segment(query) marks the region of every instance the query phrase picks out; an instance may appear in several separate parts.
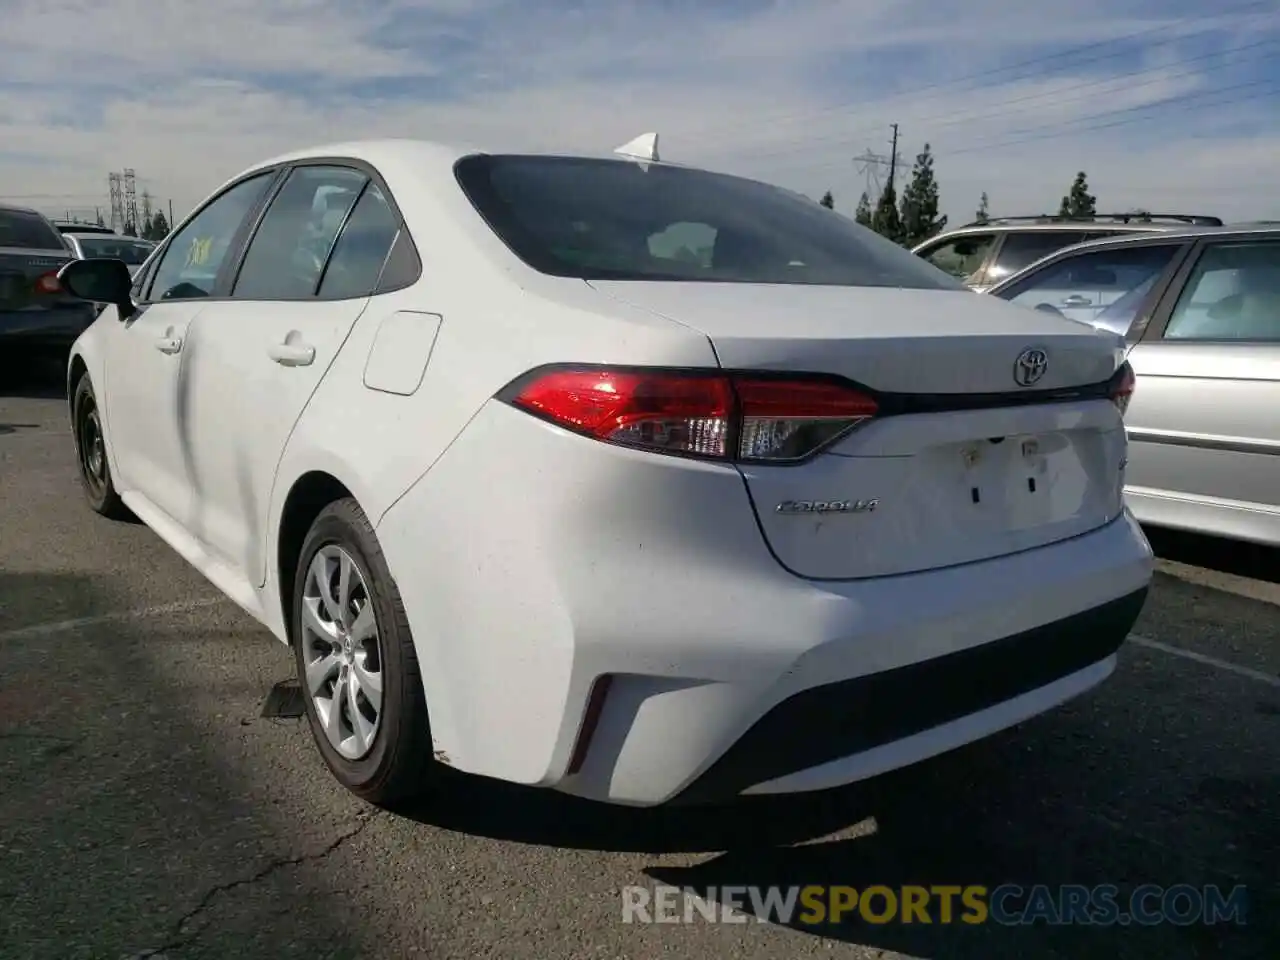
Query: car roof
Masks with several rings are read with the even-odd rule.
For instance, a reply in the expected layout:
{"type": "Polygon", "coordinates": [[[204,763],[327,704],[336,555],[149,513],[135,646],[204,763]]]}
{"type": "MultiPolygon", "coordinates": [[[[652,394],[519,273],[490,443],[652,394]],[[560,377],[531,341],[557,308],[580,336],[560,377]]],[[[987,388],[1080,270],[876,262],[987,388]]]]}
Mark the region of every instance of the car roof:
{"type": "Polygon", "coordinates": [[[104,238],[118,240],[124,240],[132,242],[150,243],[154,242],[145,239],[112,232],[108,233],[100,231],[64,231],[62,235],[80,239],[100,239],[104,238]]]}
{"type": "Polygon", "coordinates": [[[256,172],[284,164],[335,157],[349,158],[367,163],[377,169],[414,167],[419,170],[451,174],[454,164],[465,157],[476,155],[511,155],[609,160],[620,163],[644,163],[658,166],[690,169],[688,165],[662,160],[647,160],[623,155],[611,150],[597,151],[523,149],[502,149],[472,144],[454,143],[408,138],[385,138],[335,142],[311,146],[280,154],[252,165],[226,181],[214,192],[219,192],[231,184],[256,172]]]}
{"type": "Polygon", "coordinates": [[[25,214],[38,216],[45,220],[49,219],[35,209],[30,207],[15,204],[0,202],[0,211],[25,214]]]}
{"type": "Polygon", "coordinates": [[[1066,247],[1051,256],[1056,256],[1066,251],[1075,252],[1103,248],[1150,243],[1166,243],[1170,241],[1183,241],[1204,236],[1232,236],[1237,235],[1245,237],[1257,235],[1280,234],[1280,223],[1269,224],[1260,222],[1253,223],[1226,224],[1219,226],[1189,226],[1163,229],[1153,232],[1149,231],[1137,234],[1131,233],[1091,240],[1066,247]]]}

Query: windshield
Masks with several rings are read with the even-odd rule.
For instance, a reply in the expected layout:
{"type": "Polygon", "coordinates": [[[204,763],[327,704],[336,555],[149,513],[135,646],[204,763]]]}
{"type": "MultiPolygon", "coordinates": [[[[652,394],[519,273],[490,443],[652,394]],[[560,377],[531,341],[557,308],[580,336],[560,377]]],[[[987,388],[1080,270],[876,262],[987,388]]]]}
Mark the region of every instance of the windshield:
{"type": "Polygon", "coordinates": [[[474,206],[504,243],[527,264],[546,274],[584,279],[802,284],[965,290],[962,284],[909,251],[813,201],[775,187],[742,178],[663,165],[599,159],[508,155],[467,157],[456,165],[457,179],[474,206]]]}
{"type": "Polygon", "coordinates": [[[46,220],[37,214],[25,211],[0,209],[0,247],[4,247],[47,250],[62,250],[66,247],[60,236],[46,220]]]}
{"type": "Polygon", "coordinates": [[[108,258],[119,259],[132,266],[142,264],[153,248],[154,244],[118,237],[95,236],[78,238],[78,242],[85,258],[108,258]]]}

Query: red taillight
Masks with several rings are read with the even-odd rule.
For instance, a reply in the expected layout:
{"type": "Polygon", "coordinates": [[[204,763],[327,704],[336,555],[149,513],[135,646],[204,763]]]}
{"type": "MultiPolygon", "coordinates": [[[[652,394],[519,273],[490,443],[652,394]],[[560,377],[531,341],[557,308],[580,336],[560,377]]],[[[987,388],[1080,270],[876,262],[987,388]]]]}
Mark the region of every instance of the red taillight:
{"type": "Polygon", "coordinates": [[[1123,415],[1126,411],[1136,386],[1136,376],[1130,364],[1126,361],[1113,377],[1109,389],[1109,397],[1116,405],[1123,415]]]}
{"type": "Polygon", "coordinates": [[[848,386],[821,379],[656,370],[584,369],[552,370],[518,382],[504,400],[564,427],[605,441],[663,453],[745,461],[784,462],[806,458],[859,423],[876,415],[876,400],[848,386]]]}
{"type": "Polygon", "coordinates": [[[51,271],[43,274],[37,278],[34,285],[34,289],[39,293],[50,294],[55,294],[61,291],[61,286],[58,278],[57,271],[51,271]]]}

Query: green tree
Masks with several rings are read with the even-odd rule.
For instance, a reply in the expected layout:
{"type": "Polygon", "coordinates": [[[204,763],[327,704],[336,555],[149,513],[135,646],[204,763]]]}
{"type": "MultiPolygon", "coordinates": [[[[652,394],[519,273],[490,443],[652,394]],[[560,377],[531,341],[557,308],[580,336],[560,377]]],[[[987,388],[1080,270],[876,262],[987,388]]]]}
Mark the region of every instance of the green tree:
{"type": "Polygon", "coordinates": [[[1080,171],[1076,176],[1067,195],[1062,198],[1059,212],[1059,216],[1070,217],[1080,219],[1092,219],[1096,214],[1096,197],[1089,193],[1086,172],[1080,171]]]}
{"type": "Polygon", "coordinates": [[[988,194],[984,191],[981,195],[979,206],[975,214],[975,222],[981,224],[985,224],[989,222],[989,205],[988,194]]]}
{"type": "Polygon", "coordinates": [[[891,182],[885,186],[872,217],[871,228],[883,236],[896,242],[900,242],[902,237],[902,226],[898,212],[896,191],[894,186],[891,182]]]}
{"type": "Polygon", "coordinates": [[[934,172],[934,160],[930,146],[927,142],[916,158],[911,179],[902,193],[901,204],[901,242],[911,248],[945,229],[948,217],[938,215],[939,199],[938,185],[934,172]]]}
{"type": "Polygon", "coordinates": [[[834,198],[832,192],[828,189],[824,194],[820,201],[821,205],[829,209],[834,209],[834,198]]]}
{"type": "Polygon", "coordinates": [[[856,208],[854,218],[856,222],[864,226],[871,227],[873,215],[868,193],[864,191],[861,195],[856,208]]]}
{"type": "Polygon", "coordinates": [[[156,241],[162,240],[169,233],[170,229],[166,216],[162,211],[156,211],[151,220],[148,231],[143,234],[144,238],[149,240],[156,241]]]}

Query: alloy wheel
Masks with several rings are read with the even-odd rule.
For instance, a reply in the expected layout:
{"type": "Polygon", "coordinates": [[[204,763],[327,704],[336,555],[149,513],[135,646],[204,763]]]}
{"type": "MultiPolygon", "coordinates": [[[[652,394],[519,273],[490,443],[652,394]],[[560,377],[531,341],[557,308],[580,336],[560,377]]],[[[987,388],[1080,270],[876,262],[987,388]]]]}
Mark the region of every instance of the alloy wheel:
{"type": "Polygon", "coordinates": [[[303,590],[301,635],[306,688],[328,742],[344,759],[357,760],[367,755],[373,745],[381,721],[383,681],[380,639],[366,577],[352,556],[340,546],[331,543],[318,550],[307,569],[303,590]]]}

